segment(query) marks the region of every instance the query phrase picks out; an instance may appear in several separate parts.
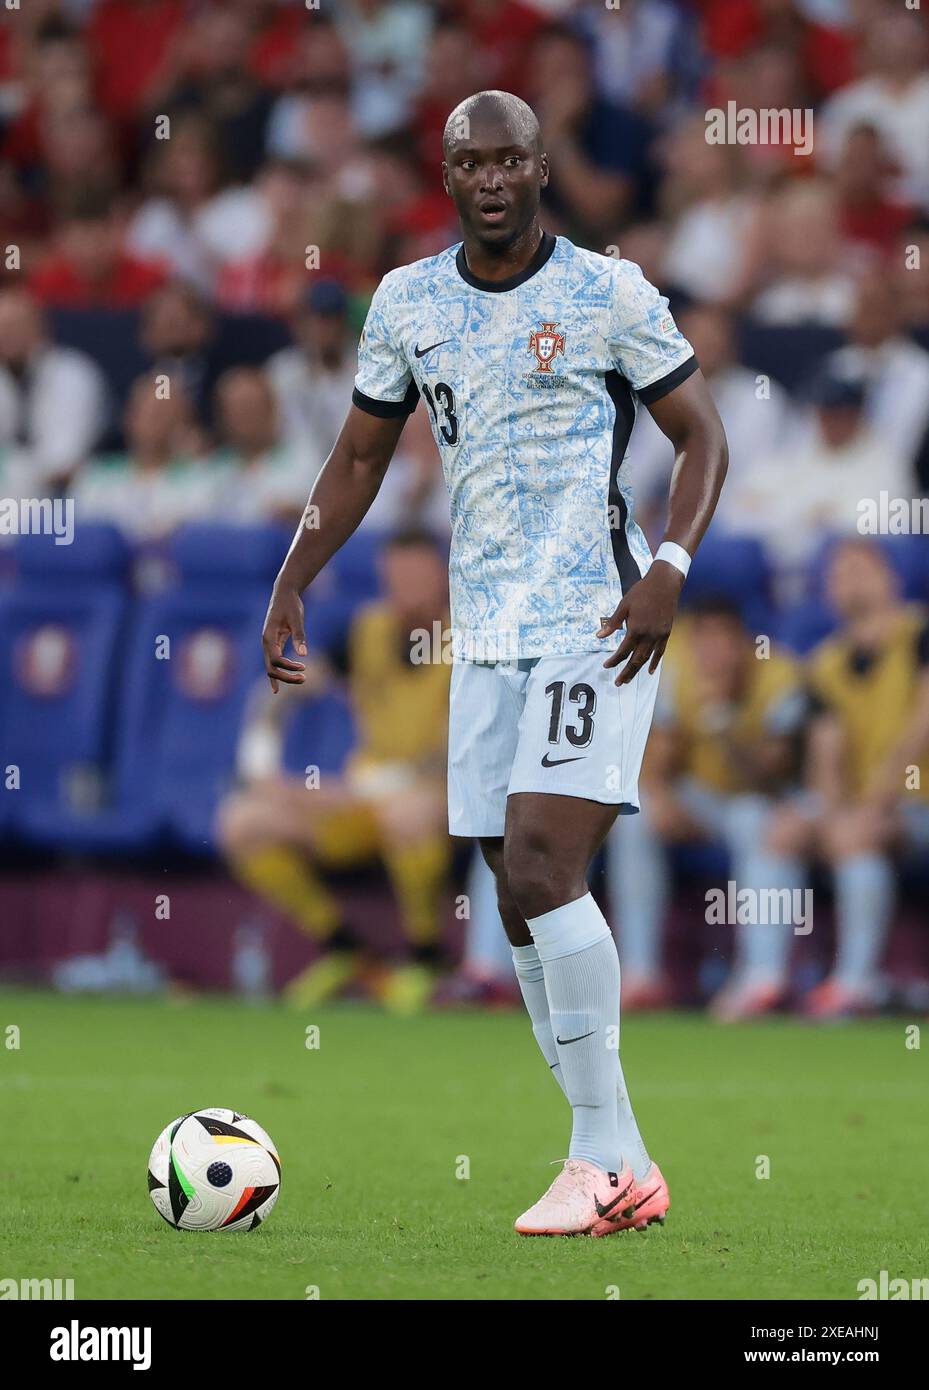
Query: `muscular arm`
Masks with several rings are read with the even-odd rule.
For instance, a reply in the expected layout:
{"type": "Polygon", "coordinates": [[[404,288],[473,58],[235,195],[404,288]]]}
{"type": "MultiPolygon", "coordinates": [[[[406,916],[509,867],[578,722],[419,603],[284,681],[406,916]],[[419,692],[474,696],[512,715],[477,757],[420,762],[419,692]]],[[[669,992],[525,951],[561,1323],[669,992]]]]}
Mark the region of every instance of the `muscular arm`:
{"type": "MultiPolygon", "coordinates": [[[[676,458],[672,478],[666,539],[682,546],[692,557],[712,518],[728,467],[728,450],[723,427],[703,375],[698,371],[667,395],[649,407],[655,422],[674,446],[676,458]]],[[[664,561],[655,561],[645,576],[629,590],[610,619],[602,625],[596,636],[603,638],[625,625],[627,633],[618,648],[603,664],[610,668],[627,661],[615,684],[628,683],[650,658],[649,671],[655,672],[666,647],[683,582],[681,571],[664,561]]]]}
{"type": "Polygon", "coordinates": [[[373,503],[406,422],[407,415],[384,418],[367,413],[352,405],[335,445],[313,487],[306,509],[274,586],[262,634],[266,673],[276,694],[279,681],[289,684],[303,684],[305,664],[282,656],[289,637],[299,657],[307,654],[301,594],[330,558],[353,533],[373,503]]]}

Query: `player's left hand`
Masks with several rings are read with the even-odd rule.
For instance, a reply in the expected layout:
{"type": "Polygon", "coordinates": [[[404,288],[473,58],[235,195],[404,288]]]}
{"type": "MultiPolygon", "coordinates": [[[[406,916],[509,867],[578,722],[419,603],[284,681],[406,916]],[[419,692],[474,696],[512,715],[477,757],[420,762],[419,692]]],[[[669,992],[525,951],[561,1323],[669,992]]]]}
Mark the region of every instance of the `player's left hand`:
{"type": "Polygon", "coordinates": [[[604,662],[604,668],[613,668],[626,661],[625,665],[615,682],[618,687],[631,681],[642,667],[649,661],[649,673],[654,674],[664,653],[671,630],[684,577],[675,567],[662,560],[655,560],[643,578],[633,585],[621,601],[612,616],[604,621],[597,633],[597,638],[604,638],[625,626],[625,635],[619,646],[604,662]]]}

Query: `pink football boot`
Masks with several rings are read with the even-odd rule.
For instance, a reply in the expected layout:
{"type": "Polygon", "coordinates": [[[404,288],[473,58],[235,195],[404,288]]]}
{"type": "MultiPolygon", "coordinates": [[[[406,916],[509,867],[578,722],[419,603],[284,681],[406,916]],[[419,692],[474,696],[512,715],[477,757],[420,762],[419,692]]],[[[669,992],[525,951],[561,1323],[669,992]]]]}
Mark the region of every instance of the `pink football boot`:
{"type": "Polygon", "coordinates": [[[668,1187],[657,1165],[653,1162],[644,1178],[635,1183],[633,1208],[631,1214],[626,1210],[613,1219],[602,1223],[608,1230],[594,1230],[592,1234],[602,1235],[617,1231],[632,1229],[643,1231],[655,1221],[663,1225],[670,1206],[670,1197],[668,1187]]]}
{"type": "Polygon", "coordinates": [[[625,1165],[620,1173],[606,1172],[587,1160],[569,1158],[547,1192],[515,1222],[515,1230],[522,1235],[609,1235],[615,1227],[609,1216],[632,1211],[634,1180],[631,1169],[625,1165]]]}

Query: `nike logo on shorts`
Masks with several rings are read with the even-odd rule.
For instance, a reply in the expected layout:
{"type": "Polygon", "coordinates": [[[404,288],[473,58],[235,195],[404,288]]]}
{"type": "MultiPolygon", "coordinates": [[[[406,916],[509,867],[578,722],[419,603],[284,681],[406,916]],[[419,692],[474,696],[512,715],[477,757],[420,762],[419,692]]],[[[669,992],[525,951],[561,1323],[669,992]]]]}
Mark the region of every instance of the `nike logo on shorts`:
{"type": "Polygon", "coordinates": [[[541,767],[549,768],[579,760],[583,760],[581,756],[565,758],[554,760],[550,759],[549,755],[546,752],[541,761],[541,767]]]}

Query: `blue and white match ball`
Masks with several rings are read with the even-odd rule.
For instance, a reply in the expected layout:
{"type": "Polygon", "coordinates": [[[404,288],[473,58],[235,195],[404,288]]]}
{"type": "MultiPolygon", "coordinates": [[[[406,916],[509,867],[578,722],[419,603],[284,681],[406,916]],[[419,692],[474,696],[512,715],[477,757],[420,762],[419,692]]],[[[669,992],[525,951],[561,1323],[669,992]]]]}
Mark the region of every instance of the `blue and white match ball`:
{"type": "Polygon", "coordinates": [[[210,1108],[187,1113],[171,1122],[158,1137],[150,1155],[148,1167],[148,1187],[151,1198],[160,1215],[175,1229],[194,1231],[250,1231],[266,1219],[278,1199],[281,1179],[281,1163],[276,1148],[269,1136],[252,1118],[230,1109],[210,1108]]]}

